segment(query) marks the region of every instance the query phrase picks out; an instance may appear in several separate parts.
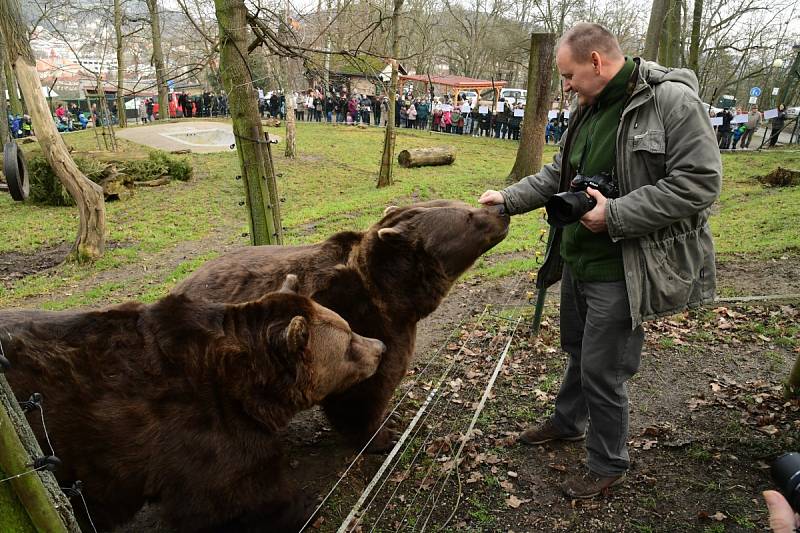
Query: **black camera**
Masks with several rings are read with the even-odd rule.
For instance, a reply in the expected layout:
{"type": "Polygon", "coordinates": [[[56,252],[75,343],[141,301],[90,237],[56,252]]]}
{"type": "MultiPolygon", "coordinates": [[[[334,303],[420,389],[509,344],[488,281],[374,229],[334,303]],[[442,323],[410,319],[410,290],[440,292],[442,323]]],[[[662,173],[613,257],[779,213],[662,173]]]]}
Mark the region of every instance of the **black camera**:
{"type": "Polygon", "coordinates": [[[570,182],[570,191],[559,193],[551,197],[545,205],[549,224],[555,227],[564,227],[577,221],[586,213],[595,207],[597,201],[584,191],[589,187],[594,188],[608,198],[615,198],[619,197],[619,191],[610,174],[606,173],[600,173],[594,176],[588,177],[579,174],[570,182]]]}
{"type": "Polygon", "coordinates": [[[800,454],[796,453],[787,453],[777,458],[773,463],[771,467],[771,471],[772,479],[791,506],[796,513],[800,513],[800,454]]]}

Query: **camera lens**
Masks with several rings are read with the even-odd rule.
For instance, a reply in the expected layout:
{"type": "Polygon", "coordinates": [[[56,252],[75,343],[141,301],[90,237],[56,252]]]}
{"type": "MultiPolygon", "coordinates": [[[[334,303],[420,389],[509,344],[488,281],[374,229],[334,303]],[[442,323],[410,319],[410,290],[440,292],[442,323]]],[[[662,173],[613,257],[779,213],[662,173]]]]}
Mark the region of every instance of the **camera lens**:
{"type": "Polygon", "coordinates": [[[800,513],[800,454],[796,453],[787,453],[777,458],[773,463],[771,469],[771,473],[773,480],[778,487],[780,491],[791,505],[795,512],[800,513]]]}
{"type": "Polygon", "coordinates": [[[578,221],[582,216],[593,208],[596,204],[596,200],[584,192],[566,192],[557,194],[551,197],[545,205],[546,210],[548,217],[548,223],[553,226],[561,228],[578,221]]]}

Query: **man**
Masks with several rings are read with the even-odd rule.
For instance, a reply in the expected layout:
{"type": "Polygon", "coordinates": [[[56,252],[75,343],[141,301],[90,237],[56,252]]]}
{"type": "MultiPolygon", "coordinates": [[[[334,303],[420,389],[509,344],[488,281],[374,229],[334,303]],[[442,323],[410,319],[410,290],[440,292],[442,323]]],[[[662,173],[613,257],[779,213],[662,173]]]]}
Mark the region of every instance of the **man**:
{"type": "Polygon", "coordinates": [[[628,402],[625,382],[638,371],[644,337],[642,321],[713,300],[715,285],[714,250],[707,218],[721,187],[721,163],[714,134],[697,93],[697,77],[687,69],[671,70],[641,59],[624,57],[615,37],[599,24],[580,23],[562,35],[555,58],[566,90],[577,96],[559,154],[539,172],[501,191],[486,190],[478,201],[489,206],[503,204],[511,216],[542,207],[553,194],[567,190],[574,175],[593,176],[606,171],[621,191],[614,200],[589,187],[586,192],[597,204],[576,223],[554,231],[553,241],[536,282],[540,290],[561,278],[561,346],[570,356],[552,417],[519,435],[521,442],[534,445],[550,441],[586,441],[588,469],[567,479],[561,489],[570,498],[590,498],[623,481],[628,467],[628,402]]]}
{"type": "Polygon", "coordinates": [[[718,126],[717,137],[718,144],[720,149],[729,149],[732,132],[731,122],[732,124],[733,115],[728,107],[722,110],[723,111],[718,112],[716,116],[722,118],[722,124],[718,126]]]}

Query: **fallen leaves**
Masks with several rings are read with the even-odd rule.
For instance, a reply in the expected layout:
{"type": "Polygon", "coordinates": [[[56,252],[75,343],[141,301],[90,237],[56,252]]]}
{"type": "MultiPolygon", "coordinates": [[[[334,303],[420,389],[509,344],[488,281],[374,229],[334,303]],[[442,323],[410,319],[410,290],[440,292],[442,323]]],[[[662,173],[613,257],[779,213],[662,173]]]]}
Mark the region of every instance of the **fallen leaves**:
{"type": "Polygon", "coordinates": [[[521,499],[515,496],[516,495],[511,495],[505,502],[507,506],[515,509],[519,508],[522,504],[527,503],[531,501],[531,499],[521,499]]]}

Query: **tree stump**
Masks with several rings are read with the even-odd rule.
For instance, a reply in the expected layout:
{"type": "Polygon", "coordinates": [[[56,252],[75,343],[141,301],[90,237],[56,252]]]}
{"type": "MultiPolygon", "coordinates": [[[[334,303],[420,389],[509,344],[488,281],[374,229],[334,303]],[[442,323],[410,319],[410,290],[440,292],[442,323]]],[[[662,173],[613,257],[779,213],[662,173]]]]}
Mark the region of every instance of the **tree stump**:
{"type": "Polygon", "coordinates": [[[398,162],[402,167],[407,168],[426,166],[451,165],[455,159],[455,147],[430,147],[428,148],[420,148],[405,150],[401,151],[398,157],[398,162]]]}
{"type": "Polygon", "coordinates": [[[273,118],[267,118],[261,120],[262,125],[266,127],[274,127],[276,128],[281,126],[281,122],[279,119],[273,118]]]}
{"type": "Polygon", "coordinates": [[[775,187],[787,187],[800,185],[800,170],[787,169],[782,167],[779,167],[766,175],[755,177],[759,182],[765,185],[775,187]]]}

